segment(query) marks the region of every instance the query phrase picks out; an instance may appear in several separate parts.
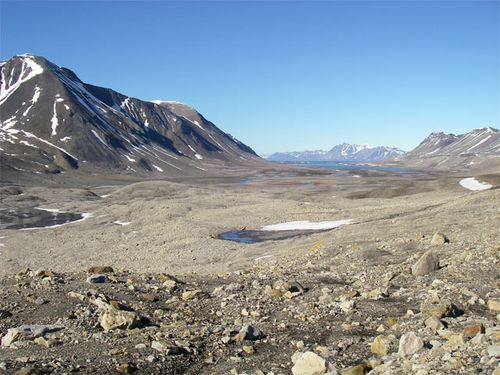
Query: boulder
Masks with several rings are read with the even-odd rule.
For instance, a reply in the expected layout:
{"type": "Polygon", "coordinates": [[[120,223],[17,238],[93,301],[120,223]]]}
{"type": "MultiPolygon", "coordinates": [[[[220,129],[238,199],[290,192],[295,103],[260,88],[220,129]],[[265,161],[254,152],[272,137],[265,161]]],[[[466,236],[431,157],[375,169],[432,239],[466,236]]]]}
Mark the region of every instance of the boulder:
{"type": "Polygon", "coordinates": [[[449,239],[443,234],[439,232],[436,232],[433,236],[431,240],[431,245],[438,246],[446,244],[444,243],[449,243],[449,239]]]}
{"type": "Polygon", "coordinates": [[[299,356],[296,360],[295,364],[292,368],[292,375],[321,375],[325,374],[326,370],[326,362],[324,359],[313,352],[307,351],[299,356]]]}
{"type": "Polygon", "coordinates": [[[411,267],[412,274],[418,276],[422,276],[430,273],[435,271],[439,269],[439,260],[437,254],[430,250],[421,256],[419,260],[411,267]]]}
{"type": "Polygon", "coordinates": [[[100,324],[105,331],[108,331],[114,329],[132,329],[138,326],[140,322],[140,318],[137,313],[130,311],[120,310],[113,307],[109,306],[103,313],[100,318],[100,324]]]}
{"type": "Polygon", "coordinates": [[[401,336],[399,343],[399,347],[398,354],[403,357],[411,356],[417,352],[422,348],[424,344],[421,338],[417,336],[414,332],[409,332],[401,336]]]}

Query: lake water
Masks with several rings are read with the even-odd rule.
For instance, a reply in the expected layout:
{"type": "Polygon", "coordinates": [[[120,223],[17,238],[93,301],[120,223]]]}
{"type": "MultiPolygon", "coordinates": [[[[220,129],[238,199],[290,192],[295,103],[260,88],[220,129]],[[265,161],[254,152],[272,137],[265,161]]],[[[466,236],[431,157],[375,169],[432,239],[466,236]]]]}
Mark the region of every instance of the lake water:
{"type": "Polygon", "coordinates": [[[57,210],[51,210],[36,208],[21,208],[23,209],[7,210],[0,210],[0,229],[17,229],[40,228],[57,226],[84,219],[86,215],[77,213],[61,212],[57,210]]]}
{"type": "Polygon", "coordinates": [[[312,161],[310,162],[284,162],[283,164],[305,167],[326,168],[330,169],[349,170],[370,170],[402,172],[410,173],[415,171],[408,168],[395,167],[376,165],[368,163],[356,162],[332,161],[312,161]]]}

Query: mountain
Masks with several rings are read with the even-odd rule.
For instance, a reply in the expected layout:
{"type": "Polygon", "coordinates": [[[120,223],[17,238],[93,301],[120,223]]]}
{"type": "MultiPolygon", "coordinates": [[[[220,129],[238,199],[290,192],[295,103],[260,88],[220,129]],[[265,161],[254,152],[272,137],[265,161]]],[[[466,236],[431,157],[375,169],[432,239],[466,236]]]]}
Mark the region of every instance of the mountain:
{"type": "Polygon", "coordinates": [[[327,151],[320,150],[314,151],[292,152],[275,153],[269,156],[267,159],[273,161],[357,161],[370,162],[377,161],[381,161],[389,159],[404,153],[404,151],[393,147],[379,146],[359,145],[343,143],[333,147],[331,150],[327,151]]]}
{"type": "Polygon", "coordinates": [[[218,128],[194,109],[182,103],[163,101],[145,101],[130,97],[110,89],[84,83],[69,69],[57,66],[44,58],[30,55],[19,55],[0,63],[0,171],[3,179],[23,172],[39,174],[73,171],[84,173],[96,173],[96,171],[145,175],[158,174],[167,176],[194,175],[225,166],[246,165],[262,161],[252,149],[218,128]]]}
{"type": "Polygon", "coordinates": [[[486,127],[473,130],[465,134],[458,135],[442,133],[432,133],[426,138],[414,149],[398,158],[400,160],[409,164],[422,167],[439,168],[463,168],[482,165],[489,168],[490,166],[500,171],[500,130],[490,127],[486,127]]]}

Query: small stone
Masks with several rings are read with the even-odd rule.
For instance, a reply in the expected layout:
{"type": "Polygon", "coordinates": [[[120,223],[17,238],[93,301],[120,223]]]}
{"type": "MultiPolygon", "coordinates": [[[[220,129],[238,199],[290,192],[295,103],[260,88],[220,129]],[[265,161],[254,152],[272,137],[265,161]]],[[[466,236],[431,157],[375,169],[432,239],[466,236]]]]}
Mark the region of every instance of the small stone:
{"type": "Polygon", "coordinates": [[[465,337],[470,338],[474,337],[475,336],[479,333],[485,333],[485,328],[483,324],[481,323],[475,323],[477,324],[472,324],[465,327],[463,333],[465,337]]]}
{"type": "Polygon", "coordinates": [[[380,356],[384,356],[388,354],[390,347],[390,341],[386,336],[380,335],[376,337],[371,345],[371,349],[372,353],[373,353],[380,356]]]}
{"type": "Polygon", "coordinates": [[[114,273],[114,269],[112,267],[108,266],[93,266],[89,268],[88,268],[87,272],[91,274],[101,274],[114,273]]]}
{"type": "Polygon", "coordinates": [[[488,309],[491,311],[495,312],[499,312],[500,310],[500,301],[493,300],[489,300],[487,304],[488,309]]]}
{"type": "Polygon", "coordinates": [[[234,338],[236,342],[241,342],[245,340],[248,340],[253,341],[258,340],[264,337],[264,336],[260,330],[250,325],[247,325],[242,327],[238,334],[234,338]]]}
{"type": "Polygon", "coordinates": [[[137,368],[133,363],[122,363],[117,366],[117,371],[120,373],[125,374],[129,374],[134,372],[138,369],[137,368]]]}
{"type": "Polygon", "coordinates": [[[361,364],[359,365],[353,366],[345,369],[341,371],[341,375],[363,375],[371,370],[371,367],[365,364],[361,364]]]}
{"type": "Polygon", "coordinates": [[[93,274],[89,276],[88,276],[86,280],[87,283],[92,284],[102,283],[106,283],[108,280],[107,276],[102,274],[93,274]]]}
{"type": "Polygon", "coordinates": [[[449,239],[443,234],[438,232],[436,232],[433,236],[431,240],[431,245],[438,246],[446,244],[444,243],[449,243],[449,239]]]}
{"type": "Polygon", "coordinates": [[[416,276],[422,276],[430,273],[435,271],[439,269],[439,260],[437,255],[431,249],[421,256],[419,260],[411,267],[412,274],[416,276]]]}
{"type": "Polygon", "coordinates": [[[280,290],[272,288],[271,286],[267,285],[264,290],[264,293],[269,296],[271,297],[275,297],[275,298],[283,296],[284,292],[280,290]]]}
{"type": "Polygon", "coordinates": [[[298,357],[292,369],[292,375],[321,375],[325,373],[326,369],[326,362],[324,359],[313,352],[307,351],[298,357]]]}
{"type": "Polygon", "coordinates": [[[203,294],[203,291],[199,289],[195,289],[197,290],[192,290],[186,291],[182,293],[182,299],[185,301],[191,300],[195,298],[197,298],[203,294]]]}
{"type": "Polygon", "coordinates": [[[400,338],[398,354],[403,357],[410,356],[416,353],[422,348],[424,344],[422,340],[413,332],[409,332],[403,335],[400,338]]]}
{"type": "Polygon", "coordinates": [[[14,375],[37,375],[41,373],[36,369],[27,367],[24,367],[14,373],[14,375]]]}
{"type": "Polygon", "coordinates": [[[36,344],[42,347],[48,348],[54,346],[54,340],[48,340],[42,337],[36,337],[34,341],[36,344]]]}
{"type": "Polygon", "coordinates": [[[255,350],[253,346],[248,346],[244,345],[243,347],[242,345],[242,349],[245,353],[249,354],[251,354],[255,353],[255,350]]]}
{"type": "Polygon", "coordinates": [[[38,305],[42,305],[47,303],[49,302],[45,299],[40,297],[40,298],[35,299],[34,302],[34,303],[38,305]]]}
{"type": "Polygon", "coordinates": [[[434,316],[430,316],[429,318],[425,320],[425,326],[433,330],[434,332],[444,328],[444,326],[442,322],[436,317],[434,316]]]}
{"type": "Polygon", "coordinates": [[[434,316],[439,319],[442,319],[446,317],[457,317],[463,314],[464,311],[449,301],[444,300],[437,303],[427,302],[421,303],[420,310],[424,315],[430,316],[434,316]]]}
{"type": "Polygon", "coordinates": [[[447,342],[441,347],[444,349],[448,351],[454,351],[458,349],[464,345],[464,336],[461,334],[452,334],[447,336],[446,335],[447,342]]]}
{"type": "Polygon", "coordinates": [[[491,357],[500,358],[500,345],[490,345],[488,348],[488,355],[491,357]]]}

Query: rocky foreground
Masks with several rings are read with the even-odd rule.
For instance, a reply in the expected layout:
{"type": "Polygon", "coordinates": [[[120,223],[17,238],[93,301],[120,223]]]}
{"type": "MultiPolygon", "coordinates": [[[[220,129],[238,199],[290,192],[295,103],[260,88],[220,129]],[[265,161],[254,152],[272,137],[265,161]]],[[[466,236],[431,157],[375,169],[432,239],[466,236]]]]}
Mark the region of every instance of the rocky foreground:
{"type": "Polygon", "coordinates": [[[104,266],[97,266],[80,273],[55,273],[48,270],[24,270],[3,279],[0,291],[0,373],[19,374],[68,373],[221,374],[283,374],[304,375],[337,374],[499,374],[500,342],[499,236],[486,235],[481,242],[454,239],[455,235],[419,233],[380,243],[369,252],[348,248],[314,246],[301,257],[249,268],[242,271],[209,276],[191,275],[177,278],[167,274],[137,274],[104,266]]]}

